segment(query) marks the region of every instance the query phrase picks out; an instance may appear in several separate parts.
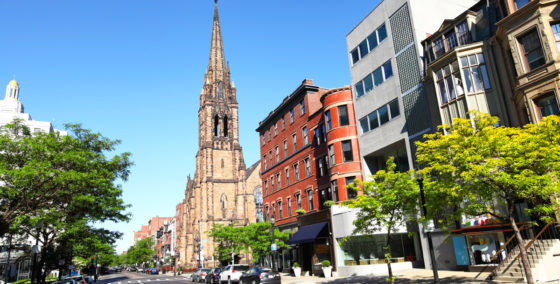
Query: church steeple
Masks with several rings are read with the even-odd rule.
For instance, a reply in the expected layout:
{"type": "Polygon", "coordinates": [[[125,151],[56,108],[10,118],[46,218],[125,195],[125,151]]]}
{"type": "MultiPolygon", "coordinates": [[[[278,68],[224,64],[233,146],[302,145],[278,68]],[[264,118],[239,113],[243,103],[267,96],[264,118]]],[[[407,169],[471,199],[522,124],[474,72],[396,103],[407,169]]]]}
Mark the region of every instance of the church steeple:
{"type": "Polygon", "coordinates": [[[217,0],[215,0],[215,4],[214,13],[212,35],[208,68],[207,73],[207,78],[210,83],[216,83],[217,81],[228,82],[229,72],[228,67],[226,64],[222,39],[218,10],[217,0]]]}

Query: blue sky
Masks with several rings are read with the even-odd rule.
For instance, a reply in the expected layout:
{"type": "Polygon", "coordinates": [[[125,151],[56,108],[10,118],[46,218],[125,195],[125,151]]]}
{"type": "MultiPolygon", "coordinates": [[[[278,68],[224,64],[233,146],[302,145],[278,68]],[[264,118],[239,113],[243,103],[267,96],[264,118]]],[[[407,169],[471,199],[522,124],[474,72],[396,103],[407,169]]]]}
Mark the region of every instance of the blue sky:
{"type": "MultiPolygon", "coordinates": [[[[210,0],[97,0],[93,1],[59,0],[0,1],[2,35],[0,73],[0,86],[5,87],[15,74],[20,86],[20,99],[34,120],[52,121],[58,129],[65,123],[82,123],[84,127],[100,132],[109,138],[122,140],[118,152],[130,151],[135,165],[128,181],[123,184],[125,202],[131,205],[132,220],[128,223],[103,225],[108,229],[119,230],[124,233],[123,239],[117,242],[117,252],[125,251],[132,242],[132,233],[153,216],[174,216],[176,206],[183,198],[187,175],[194,176],[197,147],[199,96],[208,60],[214,2],[210,0]]],[[[219,6],[226,60],[230,62],[231,74],[237,88],[240,120],[240,139],[247,165],[251,165],[259,159],[259,140],[255,130],[259,122],[306,78],[311,78],[320,87],[335,88],[350,84],[349,69],[345,35],[378,4],[379,0],[285,0],[281,1],[219,0],[219,6]]]]}

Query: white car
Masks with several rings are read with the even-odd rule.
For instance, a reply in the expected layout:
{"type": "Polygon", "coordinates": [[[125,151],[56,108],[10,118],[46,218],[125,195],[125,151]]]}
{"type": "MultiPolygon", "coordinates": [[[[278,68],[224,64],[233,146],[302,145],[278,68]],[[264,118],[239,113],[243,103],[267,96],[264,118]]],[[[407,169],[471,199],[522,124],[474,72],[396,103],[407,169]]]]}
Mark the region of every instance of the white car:
{"type": "Polygon", "coordinates": [[[239,282],[239,280],[241,276],[245,271],[249,270],[249,265],[236,264],[234,265],[230,265],[226,266],[222,272],[220,274],[220,283],[222,283],[226,282],[230,284],[233,282],[239,282]]]}

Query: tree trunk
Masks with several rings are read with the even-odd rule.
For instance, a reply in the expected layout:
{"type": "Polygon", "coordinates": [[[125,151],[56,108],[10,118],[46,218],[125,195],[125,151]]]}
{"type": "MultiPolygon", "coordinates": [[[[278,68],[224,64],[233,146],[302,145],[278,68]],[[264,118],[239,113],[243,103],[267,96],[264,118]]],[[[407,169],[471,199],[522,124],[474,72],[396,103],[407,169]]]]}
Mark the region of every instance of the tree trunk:
{"type": "Polygon", "coordinates": [[[387,262],[388,274],[388,280],[390,283],[394,283],[394,281],[391,264],[391,250],[390,246],[391,234],[390,232],[391,230],[390,226],[388,229],[387,238],[387,242],[385,248],[385,257],[387,262]]]}
{"type": "Polygon", "coordinates": [[[518,241],[518,246],[520,251],[522,263],[525,272],[525,276],[528,284],[534,284],[533,280],[532,273],[527,253],[525,249],[525,243],[517,226],[515,222],[514,213],[514,203],[512,202],[510,203],[509,214],[510,222],[515,234],[516,238],[518,241]]]}

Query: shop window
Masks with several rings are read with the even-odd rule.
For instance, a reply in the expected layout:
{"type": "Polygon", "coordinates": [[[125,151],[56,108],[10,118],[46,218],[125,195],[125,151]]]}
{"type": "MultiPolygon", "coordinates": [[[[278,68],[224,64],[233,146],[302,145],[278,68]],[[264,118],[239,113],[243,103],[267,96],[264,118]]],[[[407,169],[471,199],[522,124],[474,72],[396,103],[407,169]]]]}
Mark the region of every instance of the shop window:
{"type": "Polygon", "coordinates": [[[545,57],[542,48],[540,39],[538,35],[537,29],[535,29],[518,38],[521,54],[523,58],[525,64],[525,68],[527,72],[545,64],[545,57]]]}
{"type": "Polygon", "coordinates": [[[556,97],[554,93],[550,93],[543,96],[542,96],[535,100],[535,104],[537,108],[538,115],[539,115],[541,119],[544,117],[551,115],[560,115],[560,113],[558,103],[556,97]]]}
{"type": "MultiPolygon", "coordinates": [[[[343,258],[344,266],[364,265],[381,264],[386,263],[384,248],[387,243],[385,234],[375,234],[377,235],[354,236],[349,236],[346,240],[339,248],[339,253],[343,258]]],[[[416,251],[414,239],[406,233],[396,233],[391,235],[391,239],[389,243],[391,251],[391,261],[394,262],[415,261],[417,258],[415,252],[416,251]]]]}

